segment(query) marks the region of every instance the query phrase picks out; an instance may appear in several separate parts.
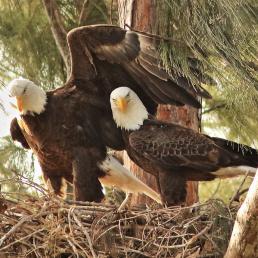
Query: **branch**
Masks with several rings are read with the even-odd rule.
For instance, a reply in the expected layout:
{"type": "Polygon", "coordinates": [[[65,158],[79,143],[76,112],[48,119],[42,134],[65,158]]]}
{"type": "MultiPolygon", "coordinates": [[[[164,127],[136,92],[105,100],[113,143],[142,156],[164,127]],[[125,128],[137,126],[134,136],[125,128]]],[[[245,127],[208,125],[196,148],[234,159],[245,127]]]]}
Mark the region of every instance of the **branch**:
{"type": "Polygon", "coordinates": [[[240,257],[244,258],[253,257],[257,257],[258,243],[258,210],[257,206],[258,202],[258,172],[257,172],[250,187],[248,193],[244,202],[238,211],[237,216],[233,230],[228,248],[226,254],[223,258],[236,258],[240,257]]]}
{"type": "Polygon", "coordinates": [[[87,6],[89,2],[88,0],[84,0],[82,7],[81,8],[81,12],[80,10],[78,25],[80,26],[83,22],[84,18],[85,20],[86,14],[86,4],[87,6]]]}
{"type": "Polygon", "coordinates": [[[51,26],[52,33],[54,37],[56,44],[65,64],[68,75],[70,72],[70,61],[69,50],[66,39],[67,32],[64,27],[58,7],[55,0],[42,0],[44,6],[51,26]]]}
{"type": "Polygon", "coordinates": [[[139,30],[137,30],[127,24],[125,24],[125,28],[126,27],[132,31],[133,31],[140,34],[150,37],[155,38],[161,40],[167,41],[171,43],[185,43],[181,40],[173,39],[174,38],[162,36],[152,33],[146,32],[139,30]]]}
{"type": "Polygon", "coordinates": [[[226,105],[225,103],[221,103],[223,104],[218,104],[211,107],[212,108],[207,109],[202,112],[202,115],[209,113],[218,109],[221,109],[227,106],[226,105]]]}

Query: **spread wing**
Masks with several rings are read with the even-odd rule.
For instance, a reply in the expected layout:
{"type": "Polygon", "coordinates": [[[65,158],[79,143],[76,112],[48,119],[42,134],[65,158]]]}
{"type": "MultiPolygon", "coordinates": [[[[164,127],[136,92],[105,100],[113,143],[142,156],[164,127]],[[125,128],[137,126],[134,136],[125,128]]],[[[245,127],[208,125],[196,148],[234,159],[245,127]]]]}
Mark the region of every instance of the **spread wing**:
{"type": "MultiPolygon", "coordinates": [[[[132,87],[137,94],[141,97],[143,91],[152,101],[158,104],[172,104],[181,105],[188,104],[195,107],[200,107],[200,103],[196,99],[196,94],[205,97],[210,97],[209,93],[198,85],[194,85],[182,75],[169,74],[164,68],[156,50],[159,44],[160,39],[147,35],[125,30],[115,26],[105,25],[95,25],[76,28],[69,32],[67,38],[70,51],[72,66],[70,80],[89,80],[97,82],[101,81],[97,87],[105,87],[108,100],[110,92],[116,87],[124,85],[132,87]]],[[[201,74],[197,67],[195,58],[189,58],[189,65],[195,74],[201,74]]]]}
{"type": "Polygon", "coordinates": [[[30,147],[27,142],[18,123],[17,118],[14,118],[11,122],[10,126],[10,130],[11,138],[15,141],[21,142],[20,143],[24,148],[29,149],[30,149],[30,147]]]}
{"type": "Polygon", "coordinates": [[[232,155],[215,144],[210,138],[195,132],[193,130],[172,124],[166,124],[162,125],[156,125],[144,126],[143,129],[131,133],[129,138],[130,146],[139,154],[165,168],[175,168],[173,169],[188,168],[203,171],[214,171],[214,169],[218,169],[220,165],[230,163],[232,155]]]}

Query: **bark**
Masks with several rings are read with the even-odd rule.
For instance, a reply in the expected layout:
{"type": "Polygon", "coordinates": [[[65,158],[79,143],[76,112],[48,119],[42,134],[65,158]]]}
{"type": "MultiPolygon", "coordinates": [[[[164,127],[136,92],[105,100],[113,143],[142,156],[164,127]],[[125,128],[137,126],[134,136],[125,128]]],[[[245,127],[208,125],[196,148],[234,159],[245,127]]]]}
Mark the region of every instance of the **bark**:
{"type": "MultiPolygon", "coordinates": [[[[158,109],[157,116],[157,118],[163,121],[169,122],[173,122],[198,131],[200,127],[200,117],[197,109],[188,106],[178,107],[173,106],[169,105],[160,105],[158,109]]],[[[187,184],[187,188],[186,205],[190,205],[197,202],[198,200],[198,182],[192,182],[188,181],[187,184]]]]}
{"type": "Polygon", "coordinates": [[[52,32],[57,46],[60,53],[65,64],[68,76],[70,73],[70,61],[69,50],[66,39],[67,31],[65,30],[63,22],[61,18],[60,12],[59,12],[57,4],[55,0],[42,0],[44,6],[50,23],[52,32]]]}
{"type": "Polygon", "coordinates": [[[120,26],[124,28],[125,26],[125,24],[132,25],[132,19],[133,11],[132,9],[134,4],[134,0],[118,0],[118,6],[119,18],[119,22],[120,26]]]}
{"type": "MultiPolygon", "coordinates": [[[[139,1],[129,0],[119,0],[119,14],[120,26],[124,28],[124,24],[127,24],[137,30],[148,32],[154,32],[155,24],[155,0],[143,0],[139,1]]],[[[193,129],[199,130],[200,118],[196,109],[189,107],[177,107],[166,105],[160,105],[157,114],[158,118],[164,121],[171,122],[175,122],[193,129]]],[[[131,161],[130,160],[126,153],[124,155],[124,162],[127,167],[139,178],[144,182],[157,191],[157,183],[154,177],[148,173],[145,172],[131,161]]],[[[198,201],[198,183],[194,182],[188,182],[188,186],[187,193],[186,203],[190,205],[198,201]]],[[[134,196],[132,200],[132,204],[148,204],[154,202],[147,197],[143,195],[138,196],[134,196]]]]}
{"type": "Polygon", "coordinates": [[[244,202],[238,211],[236,219],[233,230],[228,248],[226,253],[225,258],[254,258],[258,257],[258,172],[257,172],[247,194],[246,198],[244,202]]]}

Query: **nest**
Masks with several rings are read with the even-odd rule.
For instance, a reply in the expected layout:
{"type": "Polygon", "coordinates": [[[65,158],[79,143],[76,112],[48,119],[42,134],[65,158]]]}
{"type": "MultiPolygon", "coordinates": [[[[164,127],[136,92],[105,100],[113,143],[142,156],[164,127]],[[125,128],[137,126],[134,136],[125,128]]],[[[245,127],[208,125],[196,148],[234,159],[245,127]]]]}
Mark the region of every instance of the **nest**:
{"type": "Polygon", "coordinates": [[[142,209],[134,207],[128,210],[119,213],[115,206],[99,203],[65,201],[45,193],[41,188],[42,194],[38,197],[31,197],[27,196],[21,199],[13,201],[10,194],[2,193],[0,200],[0,257],[177,257],[222,257],[226,250],[235,218],[236,208],[229,209],[221,200],[210,200],[205,203],[189,207],[153,208],[142,209]]]}

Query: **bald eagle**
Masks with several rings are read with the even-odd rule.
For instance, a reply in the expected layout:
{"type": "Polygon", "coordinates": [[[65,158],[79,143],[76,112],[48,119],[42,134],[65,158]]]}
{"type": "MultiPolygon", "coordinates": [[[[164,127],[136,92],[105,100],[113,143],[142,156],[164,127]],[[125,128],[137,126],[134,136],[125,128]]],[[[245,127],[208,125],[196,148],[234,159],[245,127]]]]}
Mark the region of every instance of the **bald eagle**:
{"type": "MultiPolygon", "coordinates": [[[[145,184],[137,178],[128,170],[115,158],[110,154],[108,154],[103,162],[99,163],[98,166],[101,170],[103,172],[98,178],[101,184],[107,187],[115,187],[122,190],[126,193],[126,197],[118,209],[119,211],[123,209],[132,194],[143,193],[160,204],[162,204],[161,198],[159,194],[145,184]]],[[[27,149],[31,149],[27,142],[24,136],[16,118],[14,118],[11,123],[10,131],[12,139],[16,141],[19,141],[22,146],[27,149]]],[[[46,186],[50,182],[50,190],[54,190],[56,194],[64,197],[65,193],[63,190],[66,190],[66,182],[61,186],[57,188],[53,181],[48,181],[48,177],[44,174],[46,186]],[[58,188],[59,192],[56,192],[58,188]]],[[[70,183],[74,183],[71,180],[70,183]]]]}
{"type": "MultiPolygon", "coordinates": [[[[157,53],[156,48],[159,43],[155,37],[144,35],[131,31],[127,31],[116,26],[102,25],[93,25],[74,29],[67,34],[67,41],[70,49],[71,67],[71,73],[68,80],[63,86],[52,91],[45,92],[31,81],[23,79],[13,80],[9,85],[10,96],[16,98],[20,116],[17,123],[12,125],[20,128],[26,142],[23,146],[31,148],[38,158],[45,179],[50,181],[56,194],[62,194],[62,183],[64,179],[74,184],[75,198],[82,201],[100,201],[103,196],[99,179],[104,174],[98,165],[107,158],[106,147],[122,151],[126,146],[122,137],[121,130],[116,125],[112,117],[112,113],[109,102],[109,97],[112,90],[122,85],[126,85],[136,92],[147,108],[149,113],[154,114],[159,103],[181,105],[187,104],[197,108],[201,105],[196,99],[196,95],[210,97],[209,93],[197,85],[193,85],[182,75],[168,74],[162,66],[157,53]]],[[[190,68],[200,80],[204,79],[193,57],[189,57],[190,68]]]]}
{"type": "Polygon", "coordinates": [[[118,127],[123,128],[123,135],[129,157],[139,166],[156,177],[163,201],[169,205],[184,201],[186,194],[186,180],[196,181],[211,180],[217,178],[221,178],[232,177],[247,173],[254,175],[258,166],[258,151],[250,147],[222,139],[205,135],[188,128],[175,124],[162,122],[157,120],[150,115],[142,102],[135,92],[127,87],[119,87],[111,92],[110,99],[114,120],[118,127]]]}

